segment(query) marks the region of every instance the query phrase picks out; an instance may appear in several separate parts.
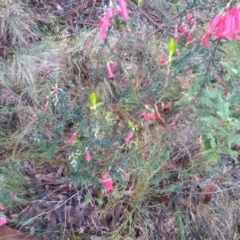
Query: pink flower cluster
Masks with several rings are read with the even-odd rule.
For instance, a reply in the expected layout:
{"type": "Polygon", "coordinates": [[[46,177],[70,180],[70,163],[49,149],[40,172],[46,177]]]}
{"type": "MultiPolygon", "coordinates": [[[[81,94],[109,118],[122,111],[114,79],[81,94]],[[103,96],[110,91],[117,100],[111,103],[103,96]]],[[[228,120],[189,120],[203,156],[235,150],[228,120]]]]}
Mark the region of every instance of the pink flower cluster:
{"type": "Polygon", "coordinates": [[[108,28],[111,24],[110,23],[110,19],[113,14],[113,8],[111,5],[102,19],[101,17],[99,24],[98,23],[98,28],[100,28],[100,38],[104,38],[103,39],[107,37],[106,33],[108,29],[108,28]]]}
{"type": "MultiPolygon", "coordinates": [[[[103,184],[105,189],[105,193],[109,193],[108,192],[113,190],[114,189],[113,184],[112,178],[111,177],[109,171],[107,171],[102,175],[101,179],[97,180],[99,181],[99,183],[103,184]]],[[[130,178],[130,174],[126,172],[123,168],[119,168],[119,171],[123,174],[126,179],[129,179],[130,178]]]]}
{"type": "Polygon", "coordinates": [[[120,9],[119,8],[115,9],[113,7],[112,1],[110,1],[109,7],[105,14],[100,20],[99,24],[98,25],[99,30],[100,28],[100,33],[99,37],[105,39],[107,36],[106,31],[107,33],[108,28],[111,24],[110,21],[112,16],[121,13],[122,15],[122,20],[128,20],[129,18],[126,4],[125,0],[118,0],[119,5],[120,9]]]}
{"type": "Polygon", "coordinates": [[[142,117],[146,120],[150,120],[155,121],[157,118],[156,114],[154,110],[153,110],[149,113],[145,111],[142,112],[141,117],[142,117]]]}
{"type": "Polygon", "coordinates": [[[207,44],[209,39],[211,35],[219,38],[230,38],[234,40],[239,40],[239,36],[238,35],[240,31],[240,6],[237,6],[233,7],[227,7],[224,12],[221,12],[218,14],[216,16],[213,20],[211,20],[208,27],[207,32],[204,36],[201,41],[201,45],[207,44]]]}
{"type": "Polygon", "coordinates": [[[109,62],[108,64],[107,62],[106,68],[108,76],[108,78],[113,78],[114,77],[114,73],[113,72],[115,69],[117,65],[117,62],[109,62]]]}
{"type": "MultiPolygon", "coordinates": [[[[73,142],[77,137],[77,133],[73,133],[67,141],[68,144],[72,144],[73,142]]],[[[91,159],[91,155],[89,150],[87,149],[86,148],[85,155],[85,159],[88,163],[91,159]]]]}
{"type": "Polygon", "coordinates": [[[124,139],[126,143],[129,143],[133,137],[133,132],[132,132],[128,133],[128,134],[124,139]]]}
{"type": "Polygon", "coordinates": [[[113,190],[113,183],[112,179],[109,174],[109,171],[106,171],[102,176],[102,177],[103,178],[99,179],[99,183],[103,184],[105,188],[105,191],[106,193],[112,190],[113,190]]]}
{"type": "Polygon", "coordinates": [[[179,33],[184,37],[185,37],[187,44],[189,44],[193,42],[194,40],[192,36],[192,34],[190,28],[191,25],[194,26],[198,23],[192,14],[193,13],[188,12],[186,17],[185,20],[186,23],[184,23],[184,22],[179,25],[176,25],[174,28],[174,37],[175,41],[178,41],[179,37],[179,33]]]}
{"type": "MultiPolygon", "coordinates": [[[[148,120],[154,121],[158,118],[160,113],[155,111],[156,110],[151,110],[151,112],[149,113],[144,110],[141,115],[142,118],[143,116],[143,119],[148,120]]],[[[163,102],[162,105],[162,110],[166,110],[170,108],[172,103],[170,102],[169,102],[165,104],[163,102]]]]}
{"type": "Polygon", "coordinates": [[[188,12],[186,18],[186,22],[192,25],[196,25],[197,23],[197,22],[192,13],[188,12]]]}

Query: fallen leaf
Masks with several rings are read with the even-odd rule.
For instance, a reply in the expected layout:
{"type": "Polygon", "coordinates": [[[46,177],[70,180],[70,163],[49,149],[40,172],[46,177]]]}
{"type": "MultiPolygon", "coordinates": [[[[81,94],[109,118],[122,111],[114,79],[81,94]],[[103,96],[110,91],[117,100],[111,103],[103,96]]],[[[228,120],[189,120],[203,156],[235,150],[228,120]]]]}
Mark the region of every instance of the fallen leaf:
{"type": "Polygon", "coordinates": [[[205,203],[209,203],[211,200],[213,196],[214,190],[215,192],[216,187],[213,183],[209,183],[205,188],[203,188],[199,198],[205,203]]]}
{"type": "Polygon", "coordinates": [[[33,236],[28,235],[17,230],[9,227],[5,225],[1,226],[0,227],[0,238],[1,236],[3,240],[24,240],[22,239],[27,240],[37,240],[39,239],[33,236]]]}
{"type": "Polygon", "coordinates": [[[52,217],[48,223],[47,226],[45,233],[43,236],[43,240],[46,240],[53,239],[53,234],[55,230],[56,232],[57,221],[56,217],[52,217]]]}
{"type": "Polygon", "coordinates": [[[63,219],[65,219],[68,223],[73,224],[74,218],[75,220],[75,216],[77,212],[77,211],[76,207],[70,206],[66,206],[65,205],[64,210],[62,214],[63,215],[63,219]]]}
{"type": "Polygon", "coordinates": [[[56,176],[55,174],[55,178],[57,178],[61,177],[62,174],[65,166],[65,164],[61,164],[61,165],[57,171],[56,176]]]}
{"type": "Polygon", "coordinates": [[[119,221],[121,216],[123,213],[124,208],[123,207],[121,203],[115,210],[113,215],[112,218],[111,227],[109,227],[113,230],[115,229],[119,221]]]}

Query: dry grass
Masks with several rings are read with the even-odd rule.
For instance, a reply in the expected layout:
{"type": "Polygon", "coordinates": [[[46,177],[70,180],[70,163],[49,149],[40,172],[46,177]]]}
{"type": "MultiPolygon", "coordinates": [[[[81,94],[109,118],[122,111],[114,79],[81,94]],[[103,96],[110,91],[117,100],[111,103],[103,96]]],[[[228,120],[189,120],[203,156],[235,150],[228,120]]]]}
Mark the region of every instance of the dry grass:
{"type": "Polygon", "coordinates": [[[37,15],[24,5],[23,5],[21,0],[12,1],[8,0],[4,0],[2,4],[4,4],[0,11],[0,32],[1,42],[3,46],[16,48],[19,47],[26,47],[30,44],[40,40],[42,36],[40,32],[36,23],[37,15]]]}

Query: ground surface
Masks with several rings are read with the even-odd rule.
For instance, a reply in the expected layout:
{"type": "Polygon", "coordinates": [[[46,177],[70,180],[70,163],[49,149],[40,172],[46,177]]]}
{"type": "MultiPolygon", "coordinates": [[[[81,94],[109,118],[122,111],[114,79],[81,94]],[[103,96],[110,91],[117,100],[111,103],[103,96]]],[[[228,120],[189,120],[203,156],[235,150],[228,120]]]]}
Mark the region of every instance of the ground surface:
{"type": "MultiPolygon", "coordinates": [[[[234,240],[240,237],[239,185],[240,181],[239,161],[223,153],[216,162],[208,162],[202,154],[202,141],[199,131],[191,121],[197,117],[194,112],[186,111],[173,103],[181,99],[181,95],[194,78],[182,71],[177,74],[168,75],[165,65],[159,65],[158,61],[174,22],[179,17],[178,8],[183,8],[185,2],[169,1],[145,1],[139,8],[135,1],[128,1],[128,8],[132,21],[130,25],[116,20],[114,29],[107,42],[99,41],[97,23],[108,7],[108,1],[70,0],[43,1],[33,0],[19,1],[12,3],[3,0],[1,4],[0,91],[0,181],[2,182],[0,200],[6,207],[0,214],[6,214],[8,224],[0,227],[0,235],[5,239],[88,239],[92,240],[117,239],[172,239],[219,239],[234,240]],[[159,103],[155,105],[161,115],[157,121],[145,120],[140,117],[145,105],[154,107],[169,75],[170,81],[169,93],[165,93],[162,102],[172,102],[172,107],[164,109],[159,103]],[[114,175],[114,191],[106,192],[99,181],[104,172],[109,170],[114,175]],[[105,79],[105,63],[109,61],[115,61],[119,63],[114,80],[105,79]],[[96,111],[92,108],[89,93],[97,91],[100,104],[96,111]],[[91,151],[91,159],[89,165],[84,159],[86,149],[91,151]],[[132,128],[134,130],[133,140],[129,142],[124,139],[132,128]],[[73,133],[77,133],[76,142],[69,142],[73,133]],[[150,76],[154,79],[150,86],[150,76]],[[82,162],[75,165],[75,161],[82,162]]],[[[196,18],[202,25],[205,21],[201,12],[195,11],[196,18]]],[[[215,8],[215,4],[208,3],[203,6],[215,8]]],[[[197,56],[190,63],[196,65],[197,56]]],[[[195,44],[191,49],[192,55],[196,48],[195,44]]]]}

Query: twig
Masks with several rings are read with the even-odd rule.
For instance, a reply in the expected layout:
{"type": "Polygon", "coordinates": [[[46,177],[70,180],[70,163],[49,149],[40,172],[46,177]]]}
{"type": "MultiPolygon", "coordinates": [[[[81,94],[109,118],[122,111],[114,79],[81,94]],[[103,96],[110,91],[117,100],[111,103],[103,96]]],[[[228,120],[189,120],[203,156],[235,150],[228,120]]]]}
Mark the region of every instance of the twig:
{"type": "MultiPolygon", "coordinates": [[[[142,14],[152,23],[156,26],[161,29],[158,23],[153,20],[149,15],[148,13],[141,9],[137,10],[142,14]]],[[[132,3],[131,4],[136,10],[137,8],[137,6],[132,3]]]]}

